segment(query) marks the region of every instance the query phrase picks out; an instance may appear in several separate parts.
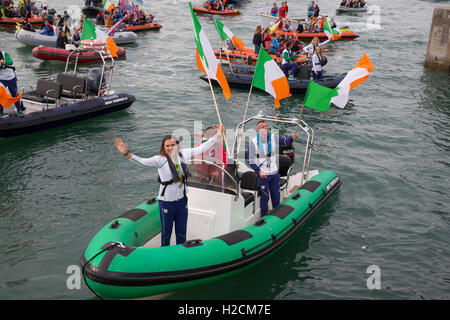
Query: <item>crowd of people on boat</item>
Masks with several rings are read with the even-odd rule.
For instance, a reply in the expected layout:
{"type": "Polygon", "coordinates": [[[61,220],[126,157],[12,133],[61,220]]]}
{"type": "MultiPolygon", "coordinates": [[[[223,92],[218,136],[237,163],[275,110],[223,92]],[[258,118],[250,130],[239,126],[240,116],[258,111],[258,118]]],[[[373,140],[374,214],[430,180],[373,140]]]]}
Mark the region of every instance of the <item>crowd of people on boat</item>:
{"type": "Polygon", "coordinates": [[[264,48],[268,53],[273,55],[280,56],[286,47],[288,42],[292,42],[294,52],[300,52],[302,49],[304,43],[292,36],[284,36],[278,32],[273,38],[271,33],[270,28],[262,28],[261,25],[258,25],[254,32],[252,41],[255,47],[255,54],[258,54],[262,43],[264,48]]]}
{"type": "Polygon", "coordinates": [[[74,27],[71,31],[68,25],[68,21],[70,16],[66,10],[64,13],[62,16],[58,14],[56,17],[52,14],[43,13],[43,17],[44,19],[40,27],[36,29],[32,26],[27,17],[23,17],[21,20],[21,29],[32,32],[37,32],[42,35],[53,36],[57,35],[57,48],[64,48],[68,44],[73,44],[78,47],[81,36],[81,30],[82,22],[79,27],[74,27]]]}
{"type": "Polygon", "coordinates": [[[143,10],[137,4],[135,7],[135,11],[127,10],[125,12],[121,6],[112,6],[111,10],[105,12],[105,14],[98,14],[96,19],[96,23],[100,25],[107,25],[111,26],[116,23],[122,20],[123,25],[141,25],[152,22],[153,16],[147,16],[143,10]]]}
{"type": "Polygon", "coordinates": [[[209,0],[204,3],[204,7],[209,10],[219,10],[223,11],[229,8],[227,0],[209,0]]]}
{"type": "Polygon", "coordinates": [[[14,0],[0,0],[0,18],[17,18],[26,17],[30,18],[32,15],[37,13],[38,9],[35,5],[34,1],[30,0],[20,0],[15,8],[14,0]]]}
{"type": "Polygon", "coordinates": [[[340,4],[341,7],[356,8],[363,8],[366,4],[365,0],[342,0],[340,4]]]}

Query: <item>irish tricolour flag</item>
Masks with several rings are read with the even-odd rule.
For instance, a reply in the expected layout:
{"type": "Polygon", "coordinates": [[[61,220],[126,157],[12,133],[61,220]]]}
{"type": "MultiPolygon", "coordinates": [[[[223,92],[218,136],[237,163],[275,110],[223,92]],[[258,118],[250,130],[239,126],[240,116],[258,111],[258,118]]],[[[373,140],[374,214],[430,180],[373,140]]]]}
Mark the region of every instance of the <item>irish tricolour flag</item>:
{"type": "Polygon", "coordinates": [[[22,95],[22,92],[19,93],[16,97],[12,97],[7,91],[5,87],[4,87],[2,83],[0,83],[0,105],[4,107],[2,108],[8,108],[13,104],[21,99],[22,95]]]}
{"type": "Polygon", "coordinates": [[[275,100],[275,105],[277,109],[281,106],[279,100],[280,100],[291,96],[290,91],[289,85],[285,75],[276,63],[264,49],[262,45],[261,45],[254,73],[252,84],[253,86],[258,88],[264,90],[273,96],[275,100]]]}
{"type": "Polygon", "coordinates": [[[326,18],[323,26],[324,32],[327,35],[328,39],[337,40],[341,38],[342,33],[339,29],[331,28],[328,18],[326,18]]]}
{"type": "Polygon", "coordinates": [[[197,48],[197,65],[200,70],[209,76],[209,78],[217,81],[221,87],[224,95],[228,100],[231,96],[231,94],[228,83],[215,55],[211,45],[196,16],[193,10],[190,1],[189,5],[192,17],[194,29],[195,40],[197,48]]]}
{"type": "Polygon", "coordinates": [[[358,64],[350,71],[347,74],[334,90],[318,84],[311,80],[310,80],[303,105],[321,111],[328,111],[331,103],[335,104],[338,108],[344,108],[348,101],[349,97],[349,92],[354,88],[366,80],[374,67],[368,58],[363,52],[363,56],[360,59],[358,64]]]}
{"type": "Polygon", "coordinates": [[[330,101],[340,108],[344,108],[348,101],[349,95],[350,90],[351,90],[363,82],[368,79],[369,74],[371,73],[374,68],[374,66],[367,56],[363,52],[363,55],[360,59],[357,65],[350,71],[347,74],[344,78],[338,85],[336,89],[338,93],[338,96],[332,98],[330,101]]]}
{"type": "Polygon", "coordinates": [[[241,40],[234,35],[233,32],[220,21],[216,18],[214,18],[216,28],[219,35],[222,41],[224,41],[228,39],[232,40],[234,45],[241,50],[243,50],[245,46],[242,40],[241,40]]]}
{"type": "Polygon", "coordinates": [[[82,31],[81,40],[95,40],[106,41],[108,51],[109,51],[114,58],[118,58],[117,54],[118,48],[113,39],[98,27],[93,24],[92,22],[87,19],[84,19],[84,21],[82,31]]]}

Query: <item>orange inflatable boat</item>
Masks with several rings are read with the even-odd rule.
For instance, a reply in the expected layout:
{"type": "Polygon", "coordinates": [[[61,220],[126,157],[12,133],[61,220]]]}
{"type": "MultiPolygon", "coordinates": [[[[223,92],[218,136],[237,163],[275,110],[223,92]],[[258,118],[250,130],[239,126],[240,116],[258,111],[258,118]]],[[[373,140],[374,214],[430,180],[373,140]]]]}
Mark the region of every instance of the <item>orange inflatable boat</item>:
{"type": "Polygon", "coordinates": [[[193,9],[196,14],[209,14],[216,15],[229,16],[240,15],[240,11],[236,9],[232,9],[216,10],[204,8],[200,8],[197,7],[193,8],[193,9]]]}
{"type": "MultiPolygon", "coordinates": [[[[323,32],[316,32],[312,33],[306,32],[299,33],[294,31],[290,32],[286,32],[278,29],[276,31],[275,29],[275,34],[280,34],[284,36],[288,36],[295,37],[300,40],[311,40],[315,37],[317,37],[321,40],[326,40],[328,39],[327,35],[323,32]]],[[[340,37],[341,40],[352,40],[358,37],[359,37],[359,35],[353,32],[348,31],[346,32],[342,32],[342,34],[340,37]]]]}
{"type": "MultiPolygon", "coordinates": [[[[0,27],[8,27],[15,28],[18,22],[20,25],[21,21],[21,18],[1,18],[0,16],[0,27]]],[[[38,16],[34,16],[30,18],[29,17],[28,22],[32,25],[41,25],[43,21],[43,18],[38,16]]]]}

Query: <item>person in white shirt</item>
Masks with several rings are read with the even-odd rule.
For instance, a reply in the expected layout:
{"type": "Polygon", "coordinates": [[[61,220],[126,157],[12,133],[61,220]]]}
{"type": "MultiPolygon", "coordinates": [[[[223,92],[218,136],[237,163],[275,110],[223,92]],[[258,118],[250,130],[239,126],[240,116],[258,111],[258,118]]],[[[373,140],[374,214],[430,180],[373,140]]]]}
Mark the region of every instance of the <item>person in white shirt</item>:
{"type": "Polygon", "coordinates": [[[280,177],[276,160],[279,148],[279,145],[288,145],[292,144],[294,140],[298,138],[298,134],[293,134],[285,137],[272,134],[266,122],[262,120],[257,123],[257,136],[251,140],[248,147],[249,161],[250,167],[254,170],[257,175],[258,186],[261,188],[261,200],[260,204],[261,212],[261,216],[265,216],[268,212],[268,208],[269,192],[271,199],[273,209],[280,204],[280,177]]]}
{"type": "MultiPolygon", "coordinates": [[[[17,79],[15,73],[15,67],[13,66],[13,62],[8,52],[0,50],[0,86],[4,86],[4,87],[9,89],[12,97],[16,97],[18,94],[17,83],[17,79]]],[[[22,104],[20,100],[15,103],[17,114],[20,117],[24,117],[22,110],[22,104]]],[[[0,117],[3,117],[4,106],[0,105],[0,117]]],[[[4,107],[9,107],[8,105],[4,107]]]]}
{"type": "Polygon", "coordinates": [[[314,37],[309,45],[305,46],[303,49],[304,52],[308,54],[308,56],[312,56],[314,54],[316,47],[320,47],[324,46],[330,42],[330,39],[327,40],[321,43],[319,43],[319,39],[318,37],[314,37]]]}
{"type": "Polygon", "coordinates": [[[219,125],[218,133],[202,144],[194,148],[182,149],[178,148],[179,142],[176,138],[170,135],[164,137],[161,146],[159,155],[148,158],[141,158],[131,153],[120,138],[116,138],[115,145],[120,152],[128,159],[130,159],[144,166],[149,166],[158,168],[160,188],[158,198],[161,222],[161,246],[169,246],[174,222],[175,224],[176,244],[183,244],[186,240],[186,236],[188,212],[187,204],[186,189],[187,167],[185,161],[205,152],[210,149],[223,134],[225,129],[223,125],[219,125]]]}
{"type": "Polygon", "coordinates": [[[312,59],[312,75],[314,80],[318,80],[322,79],[322,61],[323,57],[322,54],[322,50],[320,47],[316,47],[315,53],[313,54],[312,59]]]}
{"type": "Polygon", "coordinates": [[[291,32],[292,30],[291,26],[290,21],[288,18],[283,25],[282,30],[285,32],[291,32]]]}

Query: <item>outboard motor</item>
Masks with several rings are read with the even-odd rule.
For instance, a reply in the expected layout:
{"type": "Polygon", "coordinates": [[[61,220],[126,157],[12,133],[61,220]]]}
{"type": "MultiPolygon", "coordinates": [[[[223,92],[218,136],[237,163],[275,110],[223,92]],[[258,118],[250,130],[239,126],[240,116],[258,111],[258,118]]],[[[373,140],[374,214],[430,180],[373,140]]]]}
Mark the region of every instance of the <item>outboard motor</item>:
{"type": "Polygon", "coordinates": [[[279,153],[280,155],[284,155],[288,156],[291,160],[291,163],[294,163],[295,153],[294,145],[292,144],[288,145],[280,145],[279,148],[279,153]]]}
{"type": "MultiPolygon", "coordinates": [[[[102,69],[100,68],[94,68],[90,69],[87,75],[87,89],[89,93],[98,94],[99,89],[100,85],[100,81],[102,73],[102,69]]],[[[102,80],[101,87],[105,86],[106,82],[105,77],[105,73],[104,76],[102,80]]]]}
{"type": "Polygon", "coordinates": [[[300,79],[309,79],[311,76],[311,67],[309,63],[310,62],[309,60],[306,62],[304,62],[300,64],[298,69],[297,70],[297,78],[300,79]]]}

